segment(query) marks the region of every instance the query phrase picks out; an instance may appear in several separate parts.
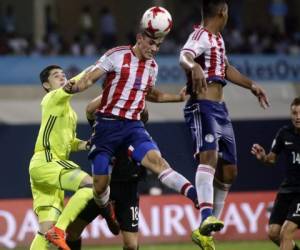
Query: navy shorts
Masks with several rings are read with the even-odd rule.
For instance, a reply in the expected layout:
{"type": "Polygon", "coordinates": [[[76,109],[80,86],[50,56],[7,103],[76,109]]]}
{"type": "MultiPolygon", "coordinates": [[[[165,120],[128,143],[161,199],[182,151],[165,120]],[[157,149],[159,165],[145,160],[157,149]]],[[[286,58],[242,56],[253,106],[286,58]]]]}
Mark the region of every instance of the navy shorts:
{"type": "Polygon", "coordinates": [[[201,152],[209,150],[218,150],[220,157],[231,164],[237,164],[236,148],[236,144],[232,124],[228,114],[228,111],[224,102],[218,102],[206,100],[190,100],[186,105],[184,109],[184,114],[186,123],[190,130],[193,140],[195,156],[196,156],[201,152]]]}
{"type": "Polygon", "coordinates": [[[115,154],[119,150],[124,147],[129,149],[131,158],[137,162],[140,163],[149,150],[159,150],[156,144],[144,127],[144,125],[141,121],[124,119],[118,119],[100,116],[98,114],[94,128],[94,132],[91,139],[91,149],[88,157],[93,161],[92,168],[93,175],[107,175],[109,171],[108,170],[109,161],[115,154]]]}
{"type": "Polygon", "coordinates": [[[275,200],[274,205],[272,209],[269,221],[269,224],[276,224],[283,225],[284,221],[287,220],[291,221],[298,225],[298,229],[300,226],[300,194],[298,193],[278,193],[275,200]]]}

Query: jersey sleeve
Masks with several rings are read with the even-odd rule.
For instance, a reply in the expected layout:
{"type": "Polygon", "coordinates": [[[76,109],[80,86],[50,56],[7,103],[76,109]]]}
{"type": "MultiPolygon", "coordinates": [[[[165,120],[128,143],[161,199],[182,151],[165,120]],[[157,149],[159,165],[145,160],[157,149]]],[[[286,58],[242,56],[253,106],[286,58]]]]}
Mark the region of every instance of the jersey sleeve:
{"type": "Polygon", "coordinates": [[[78,150],[79,144],[83,141],[77,138],[74,138],[74,139],[71,145],[71,152],[77,152],[78,150]]]}
{"type": "Polygon", "coordinates": [[[59,88],[50,92],[46,95],[42,101],[42,103],[41,104],[46,113],[47,112],[58,116],[64,111],[65,107],[65,104],[70,101],[70,100],[73,95],[66,92],[65,92],[63,88],[59,88]]]}
{"type": "Polygon", "coordinates": [[[202,29],[195,29],[193,33],[191,33],[187,41],[181,50],[181,53],[185,53],[187,52],[189,53],[195,58],[201,55],[205,51],[210,48],[210,44],[207,36],[207,32],[206,32],[202,29]]]}
{"type": "Polygon", "coordinates": [[[283,130],[281,128],[277,133],[272,143],[271,150],[269,150],[277,155],[281,152],[284,146],[283,134],[283,130]]]}
{"type": "Polygon", "coordinates": [[[109,72],[113,71],[114,68],[112,56],[110,55],[104,54],[104,55],[100,57],[100,58],[95,64],[95,66],[99,68],[105,70],[103,71],[109,72]]]}

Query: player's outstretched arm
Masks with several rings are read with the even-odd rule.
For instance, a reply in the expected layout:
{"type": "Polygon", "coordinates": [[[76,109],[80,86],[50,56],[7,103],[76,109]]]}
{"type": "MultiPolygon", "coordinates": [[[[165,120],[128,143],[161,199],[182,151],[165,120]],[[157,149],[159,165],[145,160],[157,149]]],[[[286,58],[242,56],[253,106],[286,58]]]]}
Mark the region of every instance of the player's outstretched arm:
{"type": "Polygon", "coordinates": [[[266,154],[265,150],[261,145],[257,144],[253,144],[252,148],[251,149],[251,154],[253,154],[256,158],[258,160],[265,164],[272,165],[276,163],[277,155],[275,153],[271,152],[268,154],[266,154]]]}
{"type": "Polygon", "coordinates": [[[63,88],[68,93],[76,93],[81,92],[85,90],[91,86],[106,73],[104,70],[98,67],[91,66],[82,72],[78,75],[67,81],[63,88]]]}
{"type": "Polygon", "coordinates": [[[226,60],[226,73],[225,71],[226,79],[228,80],[235,84],[248,89],[256,96],[259,102],[261,107],[265,109],[266,108],[270,106],[268,98],[264,89],[253,81],[244,75],[242,74],[233,66],[226,60]]]}
{"type": "Polygon", "coordinates": [[[71,145],[71,151],[73,152],[82,151],[89,150],[89,141],[81,140],[77,138],[75,138],[71,145]]]}
{"type": "Polygon", "coordinates": [[[193,92],[197,94],[207,90],[207,84],[203,70],[199,64],[195,62],[193,57],[190,53],[184,52],[186,53],[181,53],[180,58],[180,64],[184,70],[191,73],[192,79],[192,88],[193,92]]]}
{"type": "Polygon", "coordinates": [[[180,90],[179,94],[175,94],[165,93],[158,90],[159,89],[152,88],[149,90],[146,96],[146,100],[150,102],[160,103],[175,102],[182,102],[186,100],[186,89],[185,87],[180,90]]]}

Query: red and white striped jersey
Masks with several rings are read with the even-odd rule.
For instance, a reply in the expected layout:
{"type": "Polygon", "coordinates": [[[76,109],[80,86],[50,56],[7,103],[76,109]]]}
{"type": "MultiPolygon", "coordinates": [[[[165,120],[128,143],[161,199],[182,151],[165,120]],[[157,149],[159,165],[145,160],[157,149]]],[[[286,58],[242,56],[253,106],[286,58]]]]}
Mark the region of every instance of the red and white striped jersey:
{"type": "Polygon", "coordinates": [[[191,54],[196,62],[200,64],[204,72],[208,83],[214,81],[220,82],[224,85],[226,84],[225,80],[225,61],[226,57],[225,46],[224,41],[220,33],[217,35],[213,34],[206,29],[201,26],[196,26],[194,30],[190,35],[186,43],[182,49],[181,53],[187,52],[191,54]]]}
{"type": "Polygon", "coordinates": [[[96,62],[95,66],[99,67],[107,72],[105,80],[103,84],[103,90],[101,103],[97,111],[103,114],[107,114],[134,120],[140,120],[140,114],[145,106],[145,97],[149,89],[154,87],[158,71],[158,66],[154,59],[148,60],[141,60],[136,57],[130,46],[122,46],[111,49],[107,52],[96,62]]]}

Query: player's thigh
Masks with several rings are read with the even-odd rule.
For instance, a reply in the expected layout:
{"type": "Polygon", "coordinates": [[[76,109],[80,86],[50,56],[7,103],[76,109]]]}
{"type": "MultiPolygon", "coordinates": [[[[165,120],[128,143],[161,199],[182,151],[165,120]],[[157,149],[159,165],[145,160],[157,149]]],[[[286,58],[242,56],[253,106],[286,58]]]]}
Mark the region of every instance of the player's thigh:
{"type": "MultiPolygon", "coordinates": [[[[89,153],[89,160],[93,160],[96,155],[101,154],[107,156],[109,160],[123,142],[126,135],[126,125],[124,121],[111,118],[102,117],[101,115],[97,115],[96,119],[97,121],[94,127],[94,132],[91,139],[91,149],[89,153]]],[[[99,174],[96,169],[95,173],[92,174],[99,174]]],[[[108,163],[105,164],[108,165],[108,163]]]]}
{"type": "Polygon", "coordinates": [[[218,147],[217,144],[217,135],[216,131],[217,125],[216,121],[213,115],[210,113],[201,112],[201,107],[200,103],[194,103],[185,107],[184,112],[185,121],[190,131],[193,141],[194,152],[194,156],[198,158],[199,154],[202,156],[200,160],[201,163],[216,166],[217,160],[217,156],[216,152],[218,147]]]}
{"type": "Polygon", "coordinates": [[[294,234],[297,230],[299,228],[299,224],[294,222],[295,221],[286,220],[282,226],[280,234],[281,238],[284,237],[293,238],[294,234]]]}
{"type": "Polygon", "coordinates": [[[126,142],[128,149],[131,153],[131,157],[137,162],[141,163],[142,161],[145,157],[148,152],[151,151],[155,150],[160,157],[160,154],[159,149],[156,143],[149,134],[144,127],[144,125],[139,121],[135,121],[128,125],[127,132],[126,142]]]}
{"type": "Polygon", "coordinates": [[[286,218],[287,220],[292,222],[300,227],[300,197],[298,193],[292,193],[290,194],[289,194],[292,200],[290,203],[288,214],[286,218]]]}
{"type": "Polygon", "coordinates": [[[292,200],[291,196],[288,194],[284,194],[278,193],[276,196],[269,220],[269,225],[275,224],[282,225],[286,219],[287,218],[292,200]]]}
{"type": "Polygon", "coordinates": [[[236,177],[238,172],[237,165],[229,163],[221,158],[219,158],[218,161],[217,169],[216,170],[215,177],[216,179],[223,183],[232,184],[236,177]]]}
{"type": "Polygon", "coordinates": [[[279,240],[280,234],[281,229],[282,225],[276,224],[269,224],[268,229],[268,235],[270,239],[275,240],[279,240]]]}
{"type": "Polygon", "coordinates": [[[29,171],[30,175],[31,185],[36,187],[37,188],[41,187],[46,188],[61,188],[60,183],[60,175],[62,170],[65,169],[58,161],[45,162],[35,161],[30,163],[30,166],[29,171]]]}
{"type": "Polygon", "coordinates": [[[231,165],[237,165],[237,157],[236,142],[232,125],[231,121],[229,121],[225,119],[224,121],[225,125],[220,126],[220,130],[219,149],[219,157],[223,159],[226,162],[231,165]]]}
{"type": "Polygon", "coordinates": [[[120,229],[123,231],[131,232],[133,233],[138,232],[139,214],[139,196],[137,188],[137,181],[132,182],[128,181],[125,186],[123,182],[112,182],[110,186],[111,188],[111,198],[114,202],[115,206],[115,210],[117,219],[120,225],[120,229]]]}
{"type": "MultiPolygon", "coordinates": [[[[43,209],[44,208],[50,207],[54,209],[51,213],[54,214],[59,213],[63,210],[64,204],[64,191],[60,189],[47,186],[39,186],[37,187],[33,185],[31,187],[33,199],[33,209],[39,217],[39,213],[36,211],[40,211],[40,208],[42,212],[43,218],[45,217],[45,213],[43,209]]],[[[40,216],[39,219],[40,221],[40,216]]]]}
{"type": "Polygon", "coordinates": [[[78,165],[71,161],[63,161],[66,167],[62,169],[59,178],[59,184],[62,190],[76,191],[79,187],[81,187],[83,183],[87,183],[89,179],[89,182],[91,185],[92,181],[88,174],[82,170],[80,168],[78,165]]]}

